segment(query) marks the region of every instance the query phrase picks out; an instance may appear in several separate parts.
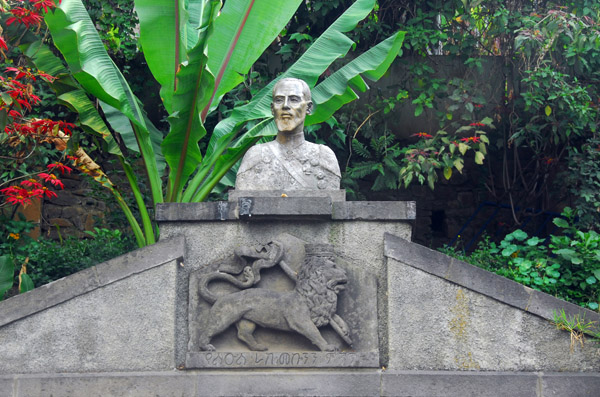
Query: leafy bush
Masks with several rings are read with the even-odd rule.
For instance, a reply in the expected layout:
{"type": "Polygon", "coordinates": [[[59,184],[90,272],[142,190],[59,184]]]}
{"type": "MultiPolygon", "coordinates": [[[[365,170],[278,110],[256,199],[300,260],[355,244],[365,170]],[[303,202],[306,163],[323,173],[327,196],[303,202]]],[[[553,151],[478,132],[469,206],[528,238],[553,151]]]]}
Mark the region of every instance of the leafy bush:
{"type": "Polygon", "coordinates": [[[37,241],[32,242],[29,246],[29,274],[36,287],[69,275],[125,253],[135,248],[135,242],[131,236],[123,235],[121,231],[96,228],[94,232],[86,232],[92,237],[88,239],[79,239],[71,236],[59,242],[41,238],[37,241]]]}
{"type": "Polygon", "coordinates": [[[592,230],[585,232],[577,229],[575,223],[576,213],[568,207],[563,212],[563,217],[554,219],[554,224],[563,229],[561,235],[552,235],[546,240],[535,237],[529,237],[523,230],[517,230],[507,235],[498,245],[486,239],[480,242],[477,249],[471,254],[461,253],[450,247],[441,250],[445,253],[518,282],[527,286],[594,310],[598,310],[600,299],[600,235],[592,230]]]}
{"type": "Polygon", "coordinates": [[[96,228],[94,232],[87,232],[91,238],[81,239],[71,236],[60,241],[40,238],[36,241],[25,234],[32,228],[33,223],[22,220],[9,220],[5,218],[0,230],[5,239],[0,242],[0,301],[4,296],[5,292],[15,285],[19,286],[19,292],[26,292],[36,286],[42,285],[69,275],[132,250],[135,246],[135,242],[131,235],[122,235],[121,231],[96,228]]]}

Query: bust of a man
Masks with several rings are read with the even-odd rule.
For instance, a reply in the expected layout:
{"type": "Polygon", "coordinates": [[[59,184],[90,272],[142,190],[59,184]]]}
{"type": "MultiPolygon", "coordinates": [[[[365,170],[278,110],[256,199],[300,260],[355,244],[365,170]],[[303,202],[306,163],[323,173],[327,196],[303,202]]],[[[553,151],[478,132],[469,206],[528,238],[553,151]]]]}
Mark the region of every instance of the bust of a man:
{"type": "Polygon", "coordinates": [[[245,155],[238,171],[235,188],[240,190],[339,190],[341,174],[337,160],[332,150],[326,146],[305,141],[304,130],[304,123],[306,115],[312,112],[313,106],[309,87],[304,81],[293,78],[284,78],[275,84],[273,91],[273,99],[271,108],[278,131],[276,139],[270,142],[253,146],[245,155]]]}

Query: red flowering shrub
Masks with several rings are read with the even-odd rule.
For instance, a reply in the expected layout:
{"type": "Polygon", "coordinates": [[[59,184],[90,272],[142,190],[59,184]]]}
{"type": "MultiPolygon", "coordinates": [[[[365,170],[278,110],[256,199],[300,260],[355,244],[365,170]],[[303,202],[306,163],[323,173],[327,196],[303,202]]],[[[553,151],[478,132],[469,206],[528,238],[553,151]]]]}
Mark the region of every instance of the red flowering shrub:
{"type": "Polygon", "coordinates": [[[50,189],[63,189],[64,185],[58,175],[72,172],[71,168],[58,161],[46,165],[39,163],[40,159],[46,159],[61,156],[61,150],[56,150],[53,140],[59,136],[59,131],[69,135],[74,127],[72,123],[47,119],[32,119],[25,115],[42,101],[35,93],[34,82],[44,81],[53,82],[56,78],[44,72],[21,66],[19,58],[11,48],[11,44],[17,45],[27,29],[39,30],[43,20],[43,14],[55,7],[54,0],[30,0],[28,1],[9,1],[7,10],[0,8],[0,12],[9,15],[5,20],[7,26],[13,25],[17,26],[16,37],[3,36],[4,30],[0,28],[0,56],[6,63],[14,65],[6,67],[0,78],[0,121],[0,133],[8,136],[1,140],[4,147],[2,153],[2,177],[0,181],[0,194],[3,199],[0,206],[7,204],[25,206],[37,199],[57,197],[57,193],[50,189]],[[41,156],[33,156],[38,151],[42,152],[41,156]],[[7,58],[8,51],[13,58],[7,58]]]}

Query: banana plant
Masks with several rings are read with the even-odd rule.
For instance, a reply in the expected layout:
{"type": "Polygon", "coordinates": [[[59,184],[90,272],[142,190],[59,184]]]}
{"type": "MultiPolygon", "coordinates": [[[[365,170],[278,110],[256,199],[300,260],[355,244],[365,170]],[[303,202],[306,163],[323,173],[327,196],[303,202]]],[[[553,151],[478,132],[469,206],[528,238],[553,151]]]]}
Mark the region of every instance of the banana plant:
{"type": "MultiPolygon", "coordinates": [[[[154,243],[158,231],[153,224],[139,189],[136,176],[125,155],[125,148],[139,153],[144,161],[153,206],[164,201],[202,202],[218,183],[241,158],[248,148],[260,139],[277,134],[270,110],[271,90],[276,81],[283,77],[297,77],[305,80],[312,89],[316,112],[307,119],[307,124],[323,122],[343,105],[355,99],[368,88],[363,76],[371,80],[380,78],[400,52],[404,34],[400,31],[352,60],[315,86],[320,77],[334,61],[346,55],[354,43],[344,34],[350,31],[372,11],[376,0],[358,0],[341,15],[291,67],[257,94],[248,104],[234,109],[229,117],[221,121],[210,134],[208,147],[202,154],[197,143],[208,134],[203,124],[208,114],[216,109],[224,95],[241,83],[255,61],[276,38],[293,16],[302,0],[273,1],[269,0],[227,0],[224,5],[218,0],[135,0],[135,7],[140,23],[140,43],[150,71],[161,86],[160,97],[169,117],[170,131],[165,135],[154,126],[144,112],[142,103],[134,94],[122,74],[109,56],[81,0],[62,0],[61,4],[44,18],[54,43],[63,56],[70,74],[58,81],[68,81],[69,90],[62,87],[61,100],[80,113],[81,124],[87,132],[91,130],[106,140],[108,150],[118,156],[124,168],[140,211],[143,228],[132,223],[137,222],[133,216],[129,216],[140,246],[154,243]],[[86,100],[88,94],[96,98],[110,127],[106,126],[86,100]],[[120,136],[121,148],[112,136],[111,131],[120,136]],[[168,170],[165,188],[162,176],[168,170]]],[[[43,62],[49,62],[49,56],[34,59],[40,69],[46,70],[43,62]]]]}

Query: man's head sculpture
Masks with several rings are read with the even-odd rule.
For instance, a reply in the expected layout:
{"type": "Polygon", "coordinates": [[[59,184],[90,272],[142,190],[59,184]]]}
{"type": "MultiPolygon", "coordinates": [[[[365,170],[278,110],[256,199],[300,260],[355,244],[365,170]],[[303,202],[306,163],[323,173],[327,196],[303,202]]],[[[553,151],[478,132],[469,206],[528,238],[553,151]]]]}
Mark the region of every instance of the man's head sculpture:
{"type": "Polygon", "coordinates": [[[324,145],[316,144],[305,141],[304,132],[305,115],[313,113],[313,104],[309,87],[304,81],[294,78],[283,78],[273,86],[273,97],[271,109],[278,132],[275,140],[267,143],[253,146],[245,155],[238,171],[236,182],[236,189],[243,190],[269,190],[273,191],[292,190],[334,190],[339,189],[341,175],[336,157],[332,150],[324,145]]]}
{"type": "Polygon", "coordinates": [[[312,113],[313,105],[309,88],[305,81],[294,78],[284,78],[276,83],[273,89],[273,97],[271,105],[271,109],[279,132],[286,133],[298,133],[303,132],[304,123],[306,115],[312,113]]]}

